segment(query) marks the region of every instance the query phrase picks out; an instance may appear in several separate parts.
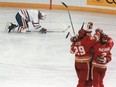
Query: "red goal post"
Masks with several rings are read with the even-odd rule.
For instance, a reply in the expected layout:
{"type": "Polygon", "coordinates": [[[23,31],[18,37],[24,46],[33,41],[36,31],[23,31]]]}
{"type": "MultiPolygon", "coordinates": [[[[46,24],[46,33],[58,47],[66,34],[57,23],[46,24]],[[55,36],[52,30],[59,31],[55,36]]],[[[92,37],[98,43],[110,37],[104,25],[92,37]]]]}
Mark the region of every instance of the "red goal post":
{"type": "Polygon", "coordinates": [[[52,8],[52,0],[50,0],[50,11],[52,8]]]}

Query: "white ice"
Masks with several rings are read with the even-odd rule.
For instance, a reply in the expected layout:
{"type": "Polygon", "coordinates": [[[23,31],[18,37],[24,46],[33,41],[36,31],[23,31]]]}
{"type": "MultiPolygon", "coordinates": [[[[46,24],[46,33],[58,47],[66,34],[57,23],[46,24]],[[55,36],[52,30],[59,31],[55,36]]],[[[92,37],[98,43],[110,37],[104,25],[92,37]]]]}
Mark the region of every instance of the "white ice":
{"type": "MultiPolygon", "coordinates": [[[[26,34],[14,33],[6,33],[5,30],[6,23],[10,21],[16,23],[15,18],[15,16],[16,12],[20,9],[15,9],[1,8],[0,11],[0,87],[76,87],[78,78],[77,78],[74,67],[74,55],[70,54],[70,46],[71,44],[69,38],[68,39],[64,38],[69,30],[73,36],[72,28],[71,30],[71,28],[67,31],[64,33],[53,33],[41,34],[37,32],[25,33],[26,34]]],[[[99,14],[95,13],[75,12],[70,12],[71,14],[73,25],[76,32],[76,34],[84,21],[85,23],[91,20],[94,24],[94,30],[99,27],[103,29],[107,34],[113,38],[114,42],[116,42],[116,16],[112,15],[99,14]]],[[[41,21],[41,25],[48,29],[60,30],[64,29],[71,24],[70,23],[69,17],[67,11],[56,11],[40,10],[42,11],[46,13],[47,13],[47,18],[45,21],[41,21]]],[[[115,85],[116,79],[116,58],[115,60],[116,52],[115,54],[116,49],[115,44],[112,50],[112,60],[108,65],[108,69],[106,75],[104,79],[105,87],[116,87],[116,83],[115,85]]],[[[33,28],[30,24],[32,30],[34,29],[33,28]]]]}

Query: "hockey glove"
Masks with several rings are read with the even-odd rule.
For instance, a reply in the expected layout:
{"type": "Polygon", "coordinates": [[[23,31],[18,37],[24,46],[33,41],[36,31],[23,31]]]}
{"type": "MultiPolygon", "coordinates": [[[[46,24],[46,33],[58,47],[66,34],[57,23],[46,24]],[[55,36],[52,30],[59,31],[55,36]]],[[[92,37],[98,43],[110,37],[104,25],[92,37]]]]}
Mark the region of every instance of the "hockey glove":
{"type": "Polygon", "coordinates": [[[102,64],[106,64],[107,62],[107,58],[104,56],[100,56],[102,57],[97,57],[97,63],[102,64]]]}
{"type": "Polygon", "coordinates": [[[78,36],[74,36],[70,38],[71,43],[72,42],[76,42],[78,40],[78,36]]]}
{"type": "Polygon", "coordinates": [[[42,32],[40,33],[45,34],[47,31],[47,29],[43,28],[38,32],[42,32]]]}

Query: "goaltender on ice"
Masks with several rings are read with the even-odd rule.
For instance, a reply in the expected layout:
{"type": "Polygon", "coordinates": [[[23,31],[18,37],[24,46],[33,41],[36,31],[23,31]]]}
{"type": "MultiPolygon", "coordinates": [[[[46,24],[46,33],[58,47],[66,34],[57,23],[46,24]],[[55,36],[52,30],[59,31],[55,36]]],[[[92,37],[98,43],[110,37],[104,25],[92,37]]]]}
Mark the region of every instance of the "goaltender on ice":
{"type": "Polygon", "coordinates": [[[10,33],[12,31],[16,30],[17,27],[17,32],[31,32],[29,29],[29,24],[27,23],[31,22],[34,28],[38,30],[38,31],[42,33],[46,33],[47,31],[47,29],[42,27],[40,24],[40,20],[45,20],[46,18],[46,14],[39,11],[35,9],[26,9],[28,10],[24,9],[22,9],[18,11],[15,17],[18,24],[19,25],[14,24],[10,22],[11,23],[7,23],[7,27],[5,28],[7,28],[7,32],[10,33]]]}

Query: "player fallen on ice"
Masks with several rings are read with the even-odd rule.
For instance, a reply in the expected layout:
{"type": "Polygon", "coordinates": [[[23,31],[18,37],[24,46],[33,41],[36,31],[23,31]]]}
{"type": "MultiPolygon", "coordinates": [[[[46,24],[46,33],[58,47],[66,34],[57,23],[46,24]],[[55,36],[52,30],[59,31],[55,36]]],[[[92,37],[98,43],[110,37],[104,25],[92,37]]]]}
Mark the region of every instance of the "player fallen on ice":
{"type": "Polygon", "coordinates": [[[46,29],[42,27],[41,28],[40,21],[41,20],[45,20],[46,16],[46,14],[34,9],[30,9],[26,10],[27,9],[22,9],[18,11],[15,17],[18,24],[19,25],[14,24],[10,22],[8,25],[7,30],[8,28],[8,33],[12,32],[10,31],[13,30],[17,27],[18,27],[17,31],[20,32],[30,32],[29,28],[29,24],[27,23],[31,22],[34,28],[38,30],[40,31],[38,32],[45,33],[47,32],[47,29],[46,29]]]}

